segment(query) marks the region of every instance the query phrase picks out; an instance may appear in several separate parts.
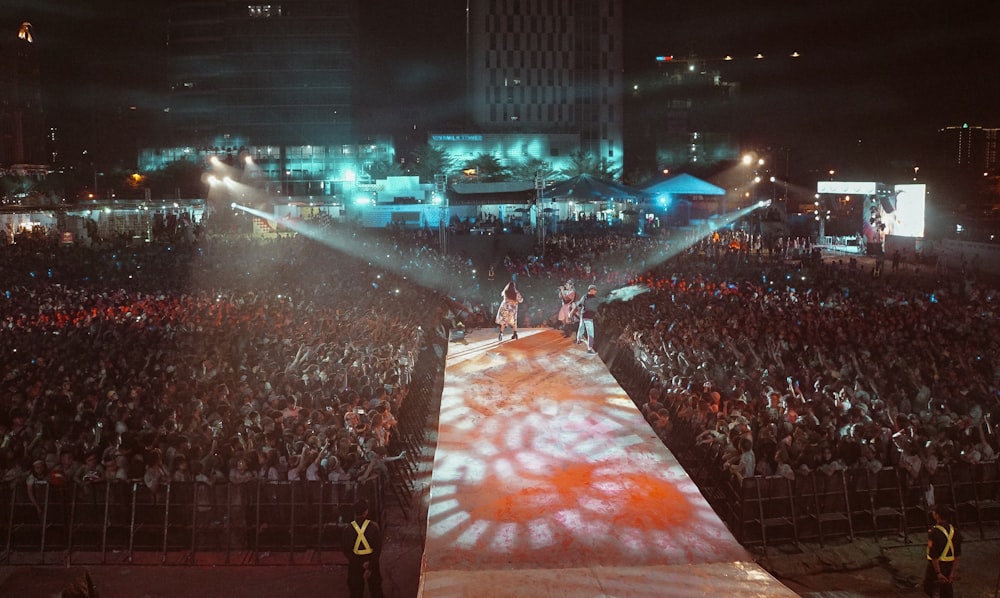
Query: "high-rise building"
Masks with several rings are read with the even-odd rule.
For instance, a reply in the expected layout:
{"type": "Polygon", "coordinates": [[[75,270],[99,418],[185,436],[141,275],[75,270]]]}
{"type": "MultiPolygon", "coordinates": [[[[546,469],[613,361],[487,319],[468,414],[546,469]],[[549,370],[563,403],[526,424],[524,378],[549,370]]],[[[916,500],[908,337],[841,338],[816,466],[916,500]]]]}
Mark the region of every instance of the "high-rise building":
{"type": "MultiPolygon", "coordinates": [[[[619,168],[622,162],[623,6],[618,0],[468,0],[468,89],[472,127],[481,133],[507,135],[530,134],[575,135],[580,149],[619,168]]],[[[559,143],[549,143],[549,152],[558,155],[568,150],[559,143]]],[[[559,155],[530,157],[559,160],[559,155]]]]}
{"type": "Polygon", "coordinates": [[[631,89],[628,118],[629,148],[644,156],[641,161],[631,155],[633,166],[647,170],[674,169],[694,166],[711,165],[739,159],[739,148],[736,132],[736,108],[740,92],[740,84],[725,79],[720,71],[697,57],[656,56],[655,61],[656,68],[648,71],[646,76],[631,89]],[[651,157],[655,162],[649,163],[651,157]]]}
{"type": "Polygon", "coordinates": [[[969,172],[978,176],[983,173],[996,174],[1000,165],[998,161],[998,141],[1000,141],[1000,128],[991,128],[980,126],[975,126],[965,123],[961,125],[949,126],[939,129],[939,133],[942,138],[943,162],[952,169],[969,172]]]}
{"type": "Polygon", "coordinates": [[[356,144],[353,119],[357,50],[357,0],[284,0],[277,2],[170,0],[168,15],[168,72],[171,96],[167,117],[171,138],[164,144],[175,149],[147,152],[139,159],[144,167],[154,167],[153,155],[166,162],[188,153],[220,155],[224,161],[244,155],[253,158],[266,176],[290,193],[330,192],[330,182],[342,177],[346,161],[353,163],[356,144]]]}
{"type": "Polygon", "coordinates": [[[46,142],[44,117],[42,107],[39,62],[31,22],[1,24],[0,35],[0,167],[17,166],[18,171],[50,163],[46,152],[46,142]]]}
{"type": "Polygon", "coordinates": [[[170,4],[168,40],[172,97],[170,111],[179,135],[213,138],[223,134],[244,138],[253,143],[295,144],[326,144],[353,139],[351,114],[355,74],[355,3],[351,1],[295,0],[273,3],[241,2],[214,2],[180,0],[170,4]]]}

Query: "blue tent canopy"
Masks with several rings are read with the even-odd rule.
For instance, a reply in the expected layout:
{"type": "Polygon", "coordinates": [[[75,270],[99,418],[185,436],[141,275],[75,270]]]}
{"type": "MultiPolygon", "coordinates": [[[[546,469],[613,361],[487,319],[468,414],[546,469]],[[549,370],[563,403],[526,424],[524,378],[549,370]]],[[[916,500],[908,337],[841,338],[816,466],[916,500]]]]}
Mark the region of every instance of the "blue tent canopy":
{"type": "Polygon", "coordinates": [[[617,183],[604,181],[587,174],[581,174],[564,181],[556,183],[545,188],[544,194],[547,198],[583,201],[604,201],[614,199],[636,199],[643,195],[642,191],[617,183]]]}
{"type": "Polygon", "coordinates": [[[671,194],[669,195],[725,195],[725,189],[688,174],[680,174],[671,178],[646,186],[643,190],[648,194],[652,196],[671,194]]]}

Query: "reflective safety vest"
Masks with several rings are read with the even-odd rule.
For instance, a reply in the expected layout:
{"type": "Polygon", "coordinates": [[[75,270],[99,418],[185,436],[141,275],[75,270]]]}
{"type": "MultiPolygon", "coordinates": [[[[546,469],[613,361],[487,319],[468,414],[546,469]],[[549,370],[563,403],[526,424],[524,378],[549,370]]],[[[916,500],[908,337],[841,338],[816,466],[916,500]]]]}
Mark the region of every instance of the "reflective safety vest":
{"type": "Polygon", "coordinates": [[[357,521],[352,521],[351,524],[357,535],[353,548],[353,554],[361,556],[371,554],[374,552],[370,544],[365,536],[365,532],[370,521],[366,519],[359,527],[357,521]]]}
{"type": "MultiPolygon", "coordinates": [[[[954,533],[955,533],[954,527],[949,525],[947,531],[943,526],[937,525],[933,528],[939,530],[940,530],[946,539],[946,544],[937,560],[948,562],[955,560],[955,554],[953,542],[954,533]]],[[[931,542],[928,540],[927,555],[927,559],[932,560],[930,554],[931,542]]]]}

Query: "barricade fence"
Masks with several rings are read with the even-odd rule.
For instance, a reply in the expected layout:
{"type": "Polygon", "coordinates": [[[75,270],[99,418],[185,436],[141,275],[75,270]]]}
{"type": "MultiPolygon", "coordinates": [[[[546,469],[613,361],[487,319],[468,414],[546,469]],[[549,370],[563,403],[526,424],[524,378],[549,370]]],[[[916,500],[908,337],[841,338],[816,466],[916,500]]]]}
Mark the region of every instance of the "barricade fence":
{"type": "MultiPolygon", "coordinates": [[[[744,546],[766,546],[805,541],[841,541],[861,535],[877,538],[890,536],[908,540],[911,533],[923,538],[930,523],[930,507],[938,505],[951,507],[967,538],[977,531],[981,539],[1000,537],[1000,461],[976,463],[958,462],[939,466],[934,473],[915,480],[907,473],[892,467],[884,467],[877,471],[863,469],[796,471],[788,478],[777,476],[740,478],[727,469],[722,450],[711,444],[698,445],[696,439],[703,430],[695,429],[671,412],[672,432],[664,441],[719,516],[744,546]]],[[[657,374],[642,364],[631,350],[608,344],[601,351],[613,374],[630,396],[644,400],[657,374]]],[[[615,338],[615,330],[610,330],[607,338],[615,338]]]]}
{"type": "Polygon", "coordinates": [[[100,564],[130,562],[189,564],[327,564],[345,561],[341,554],[341,534],[352,519],[354,502],[364,498],[370,506],[370,518],[378,522],[384,521],[382,482],[378,477],[361,484],[355,482],[269,481],[238,483],[171,482],[152,491],[140,480],[57,485],[48,482],[14,483],[0,487],[0,532],[5,564],[100,564]]]}
{"type": "Polygon", "coordinates": [[[667,444],[711,505],[742,544],[767,546],[804,541],[852,540],[856,536],[909,538],[911,533],[923,537],[930,524],[930,509],[934,506],[949,506],[955,514],[956,521],[969,537],[976,532],[983,539],[1000,535],[1000,463],[993,461],[974,463],[958,462],[939,466],[932,475],[915,480],[906,472],[893,467],[883,467],[876,471],[865,469],[795,471],[789,477],[775,476],[738,477],[726,468],[721,451],[710,445],[699,446],[694,442],[695,430],[688,430],[682,421],[675,421],[672,437],[667,444]]]}
{"type": "Polygon", "coordinates": [[[431,413],[439,409],[444,381],[444,359],[447,352],[447,335],[444,331],[440,337],[430,336],[428,343],[421,348],[410,380],[407,386],[409,391],[399,410],[397,429],[390,435],[389,456],[403,454],[403,460],[392,460],[388,461],[389,481],[388,488],[405,517],[409,518],[409,512],[417,487],[417,475],[422,465],[431,466],[422,462],[426,443],[427,423],[431,413]]]}
{"type": "Polygon", "coordinates": [[[346,564],[340,547],[341,535],[352,518],[355,501],[365,499],[370,507],[369,517],[386,529],[385,498],[395,498],[404,515],[408,516],[425,453],[427,422],[431,413],[439,407],[443,384],[444,360],[447,353],[447,331],[442,325],[425,337],[413,369],[401,381],[408,393],[399,410],[397,428],[389,435],[388,456],[403,455],[401,459],[387,459],[385,477],[379,476],[365,482],[254,481],[243,484],[228,483],[174,482],[151,491],[141,480],[57,485],[41,480],[28,487],[24,480],[0,485],[0,563],[80,565],[133,563],[156,564],[346,564]]]}

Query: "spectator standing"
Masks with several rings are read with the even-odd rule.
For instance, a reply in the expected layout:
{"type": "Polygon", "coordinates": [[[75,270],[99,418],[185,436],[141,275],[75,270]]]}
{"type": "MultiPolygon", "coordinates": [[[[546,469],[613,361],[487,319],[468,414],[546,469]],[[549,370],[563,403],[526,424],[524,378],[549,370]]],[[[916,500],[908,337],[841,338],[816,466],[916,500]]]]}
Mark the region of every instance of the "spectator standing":
{"type": "Polygon", "coordinates": [[[49,473],[44,460],[38,459],[32,462],[32,467],[26,479],[26,487],[29,500],[35,508],[40,521],[42,518],[43,512],[42,505],[46,503],[44,494],[48,481],[49,473]],[[40,497],[42,503],[40,504],[40,497]]]}

